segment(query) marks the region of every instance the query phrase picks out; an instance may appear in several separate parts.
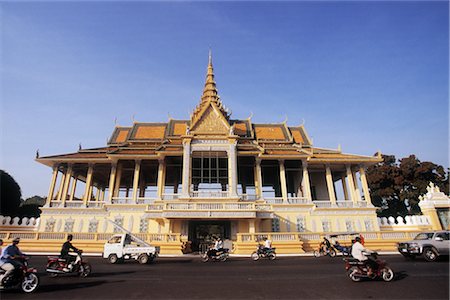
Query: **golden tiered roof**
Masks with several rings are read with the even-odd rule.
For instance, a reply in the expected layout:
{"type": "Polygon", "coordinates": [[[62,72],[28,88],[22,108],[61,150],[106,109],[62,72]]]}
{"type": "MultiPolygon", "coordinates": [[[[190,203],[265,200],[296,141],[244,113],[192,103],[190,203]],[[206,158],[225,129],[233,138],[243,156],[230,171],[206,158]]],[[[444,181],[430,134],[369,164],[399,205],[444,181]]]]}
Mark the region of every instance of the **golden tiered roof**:
{"type": "Polygon", "coordinates": [[[169,119],[167,123],[151,123],[135,122],[129,127],[116,126],[106,147],[100,148],[80,150],[74,153],[36,158],[40,162],[51,166],[54,162],[102,160],[124,158],[152,158],[177,155],[183,155],[183,138],[197,139],[226,139],[231,137],[237,140],[237,147],[238,155],[250,155],[268,159],[306,159],[312,163],[349,162],[371,163],[378,162],[381,158],[348,154],[344,154],[339,150],[332,150],[313,147],[304,125],[287,127],[286,122],[274,124],[253,124],[250,118],[243,120],[232,120],[220,99],[214,78],[211,53],[210,52],[204,89],[199,103],[192,114],[190,120],[179,120],[169,119]]]}

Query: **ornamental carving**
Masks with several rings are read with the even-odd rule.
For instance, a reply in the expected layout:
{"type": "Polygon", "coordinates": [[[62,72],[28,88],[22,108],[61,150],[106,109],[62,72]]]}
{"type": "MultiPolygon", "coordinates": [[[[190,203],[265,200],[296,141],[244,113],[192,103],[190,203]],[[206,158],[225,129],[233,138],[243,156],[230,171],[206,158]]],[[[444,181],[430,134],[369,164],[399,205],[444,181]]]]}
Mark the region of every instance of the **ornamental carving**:
{"type": "Polygon", "coordinates": [[[211,107],[206,110],[198,124],[195,129],[196,134],[197,133],[220,134],[227,134],[229,129],[217,112],[211,107]]]}

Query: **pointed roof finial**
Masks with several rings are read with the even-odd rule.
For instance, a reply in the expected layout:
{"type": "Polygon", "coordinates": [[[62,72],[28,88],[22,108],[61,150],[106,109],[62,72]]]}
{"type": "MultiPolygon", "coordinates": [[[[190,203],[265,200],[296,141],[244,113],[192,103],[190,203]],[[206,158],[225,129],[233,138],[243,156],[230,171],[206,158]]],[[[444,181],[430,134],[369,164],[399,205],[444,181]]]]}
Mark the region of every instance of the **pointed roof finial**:
{"type": "Polygon", "coordinates": [[[209,48],[209,56],[208,65],[212,65],[212,51],[210,46],[209,48]]]}

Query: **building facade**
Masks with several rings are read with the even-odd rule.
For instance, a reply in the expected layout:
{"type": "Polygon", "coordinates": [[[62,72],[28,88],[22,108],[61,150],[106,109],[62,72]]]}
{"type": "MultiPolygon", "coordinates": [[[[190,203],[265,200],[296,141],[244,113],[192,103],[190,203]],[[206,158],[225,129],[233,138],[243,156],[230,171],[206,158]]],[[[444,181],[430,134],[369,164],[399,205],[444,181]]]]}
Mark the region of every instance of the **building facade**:
{"type": "Polygon", "coordinates": [[[35,158],[39,162],[53,169],[46,205],[42,209],[39,232],[113,233],[115,228],[106,220],[112,220],[136,234],[154,235],[175,234],[181,243],[189,241],[194,251],[206,244],[216,235],[233,242],[242,239],[242,234],[295,233],[322,233],[359,231],[370,232],[379,231],[375,208],[372,204],[365,173],[367,167],[381,161],[381,157],[346,154],[339,149],[326,149],[314,146],[304,126],[288,126],[286,122],[275,124],[256,124],[249,118],[242,120],[233,119],[220,99],[214,78],[212,60],[210,55],[207,70],[206,80],[200,102],[187,120],[170,119],[165,123],[147,123],[135,122],[129,127],[116,126],[106,146],[92,149],[82,149],[74,153],[35,158]]]}

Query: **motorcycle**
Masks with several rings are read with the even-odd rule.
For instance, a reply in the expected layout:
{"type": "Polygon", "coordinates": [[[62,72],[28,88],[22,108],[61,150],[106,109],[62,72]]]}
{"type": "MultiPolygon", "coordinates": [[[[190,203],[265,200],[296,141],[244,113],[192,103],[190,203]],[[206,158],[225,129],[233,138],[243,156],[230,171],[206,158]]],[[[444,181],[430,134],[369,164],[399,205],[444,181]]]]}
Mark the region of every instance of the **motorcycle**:
{"type": "Polygon", "coordinates": [[[313,253],[316,258],[327,255],[331,257],[335,257],[336,255],[336,250],[332,247],[328,248],[325,250],[321,247],[318,248],[320,249],[315,250],[314,253],[313,253]]]}
{"type": "MultiPolygon", "coordinates": [[[[23,292],[29,293],[34,292],[38,288],[40,281],[39,277],[37,273],[37,269],[28,266],[28,262],[29,258],[27,257],[23,257],[16,259],[21,261],[21,267],[16,267],[14,271],[7,277],[3,279],[3,286],[0,287],[1,290],[7,290],[21,288],[23,292]]],[[[0,274],[3,275],[6,271],[0,268],[0,274]]]]}
{"type": "Polygon", "coordinates": [[[82,256],[82,250],[76,253],[79,257],[79,263],[73,264],[72,268],[69,268],[69,265],[65,259],[58,257],[52,256],[48,256],[48,260],[46,270],[46,272],[50,274],[51,277],[55,277],[61,274],[75,274],[81,277],[87,277],[91,272],[91,265],[87,261],[83,261],[82,256]]]}
{"type": "Polygon", "coordinates": [[[343,256],[350,256],[351,254],[351,246],[349,247],[340,245],[337,241],[333,246],[334,248],[335,249],[342,253],[343,256]]]}
{"type": "Polygon", "coordinates": [[[263,258],[265,257],[269,259],[269,260],[273,260],[276,259],[276,251],[275,253],[276,248],[266,248],[262,245],[258,245],[257,248],[258,249],[251,254],[251,258],[255,261],[259,260],[259,258],[263,258]]]}
{"type": "Polygon", "coordinates": [[[345,264],[345,268],[349,277],[352,281],[357,282],[362,281],[360,280],[364,278],[373,279],[380,278],[387,282],[391,281],[394,277],[394,273],[392,269],[388,267],[385,261],[378,259],[378,252],[365,253],[366,256],[371,256],[375,260],[377,264],[377,268],[371,272],[373,272],[369,277],[368,273],[368,269],[366,263],[357,259],[353,258],[344,258],[345,264]]]}
{"type": "Polygon", "coordinates": [[[212,251],[212,249],[203,254],[201,258],[203,262],[214,261],[221,261],[223,262],[227,260],[229,256],[229,249],[225,248],[215,251],[212,251]]]}

